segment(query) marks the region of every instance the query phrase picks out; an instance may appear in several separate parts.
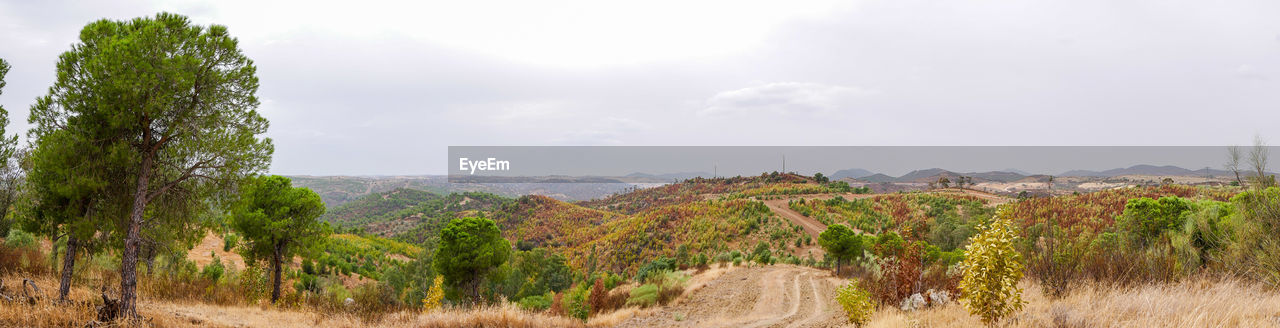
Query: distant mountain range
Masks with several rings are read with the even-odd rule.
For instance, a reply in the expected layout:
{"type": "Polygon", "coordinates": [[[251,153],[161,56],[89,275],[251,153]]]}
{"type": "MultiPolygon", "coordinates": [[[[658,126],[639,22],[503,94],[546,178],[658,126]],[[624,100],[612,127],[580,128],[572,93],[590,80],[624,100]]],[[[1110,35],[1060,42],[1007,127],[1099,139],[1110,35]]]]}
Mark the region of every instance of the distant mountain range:
{"type": "MultiPolygon", "coordinates": [[[[947,177],[952,179],[962,176],[972,177],[975,182],[993,181],[1004,182],[1011,182],[1020,180],[1030,177],[1042,177],[1047,176],[1042,174],[1032,174],[1025,171],[1010,168],[997,171],[959,173],[939,168],[924,169],[912,171],[899,177],[895,177],[859,168],[854,168],[836,171],[831,177],[835,179],[852,179],[857,181],[873,183],[894,182],[907,183],[911,182],[922,183],[937,181],[939,177],[947,177]]],[[[1127,168],[1119,168],[1101,171],[1081,170],[1074,170],[1061,173],[1055,176],[1062,177],[1113,177],[1129,175],[1166,176],[1198,176],[1202,177],[1211,176],[1221,177],[1234,176],[1232,172],[1224,170],[1208,168],[1193,170],[1171,165],[1162,166],[1148,165],[1135,165],[1127,168]]]]}

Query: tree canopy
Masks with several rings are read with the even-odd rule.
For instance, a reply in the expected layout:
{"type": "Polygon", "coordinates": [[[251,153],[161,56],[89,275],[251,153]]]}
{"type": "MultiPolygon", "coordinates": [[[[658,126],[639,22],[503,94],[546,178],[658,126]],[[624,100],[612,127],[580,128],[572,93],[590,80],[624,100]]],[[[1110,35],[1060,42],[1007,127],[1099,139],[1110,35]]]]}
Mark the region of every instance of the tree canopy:
{"type": "Polygon", "coordinates": [[[848,227],[842,224],[833,224],[820,234],[818,242],[828,254],[831,257],[836,259],[837,276],[840,272],[840,264],[845,261],[852,260],[863,254],[862,238],[857,233],[848,227]]]}
{"type": "Polygon", "coordinates": [[[121,314],[136,317],[136,266],[144,238],[160,239],[199,229],[175,229],[156,232],[142,227],[181,227],[197,221],[198,213],[209,210],[212,198],[231,197],[225,193],[246,176],[265,169],[273,149],[269,139],[260,138],[269,124],[254,110],[258,106],[256,69],[224,26],[215,25],[207,27],[192,24],[186,17],[162,12],[153,17],[125,21],[99,20],[82,28],[79,41],[59,57],[56,81],[31,109],[32,136],[43,137],[53,135],[55,131],[66,131],[65,141],[75,143],[74,149],[97,148],[108,166],[94,172],[109,174],[111,183],[130,189],[122,202],[130,209],[122,225],[123,243],[121,274],[121,314]]]}
{"type": "Polygon", "coordinates": [[[290,178],[273,175],[249,178],[242,186],[240,199],[232,209],[231,227],[245,240],[241,247],[241,253],[245,258],[256,261],[266,261],[271,264],[273,279],[272,303],[280,297],[282,262],[291,261],[294,255],[307,252],[322,244],[331,231],[327,224],[316,219],[326,210],[319,195],[309,189],[300,187],[292,187],[290,178]]]}
{"type": "Polygon", "coordinates": [[[486,218],[465,217],[452,220],[441,232],[440,247],[434,259],[434,265],[437,272],[444,276],[446,283],[456,288],[464,288],[474,302],[478,301],[479,292],[478,287],[480,280],[492,270],[506,262],[511,253],[511,247],[508,241],[502,238],[500,231],[494,221],[486,218]]]}

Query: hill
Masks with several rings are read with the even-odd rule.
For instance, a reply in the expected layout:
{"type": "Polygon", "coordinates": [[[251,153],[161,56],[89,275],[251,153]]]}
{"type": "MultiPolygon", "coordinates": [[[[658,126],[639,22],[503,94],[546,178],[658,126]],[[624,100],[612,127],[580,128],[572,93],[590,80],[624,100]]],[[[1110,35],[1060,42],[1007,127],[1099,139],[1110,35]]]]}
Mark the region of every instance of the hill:
{"type": "Polygon", "coordinates": [[[384,237],[396,236],[417,228],[418,225],[427,221],[439,221],[443,218],[452,218],[459,214],[473,214],[477,211],[483,211],[498,207],[512,199],[491,194],[479,192],[454,193],[443,196],[423,191],[402,188],[386,192],[372,194],[329,210],[320,219],[340,229],[361,231],[384,237]]]}
{"type": "Polygon", "coordinates": [[[854,168],[852,169],[846,169],[837,171],[831,175],[831,179],[855,178],[853,179],[860,178],[875,175],[876,173],[864,169],[858,168],[854,168]]]}
{"type": "Polygon", "coordinates": [[[347,227],[358,226],[368,222],[372,218],[377,218],[389,213],[399,211],[429,200],[442,198],[438,194],[414,189],[398,188],[390,191],[371,194],[333,208],[326,210],[325,214],[321,216],[320,220],[327,222],[336,227],[347,227]]]}
{"type": "Polygon", "coordinates": [[[624,183],[504,183],[496,184],[474,183],[449,183],[446,176],[290,176],[295,186],[306,187],[320,194],[327,207],[333,208],[367,195],[399,189],[410,189],[433,192],[439,194],[467,192],[483,192],[513,198],[528,194],[541,195],[568,201],[576,201],[600,198],[628,189],[632,185],[624,183]]]}

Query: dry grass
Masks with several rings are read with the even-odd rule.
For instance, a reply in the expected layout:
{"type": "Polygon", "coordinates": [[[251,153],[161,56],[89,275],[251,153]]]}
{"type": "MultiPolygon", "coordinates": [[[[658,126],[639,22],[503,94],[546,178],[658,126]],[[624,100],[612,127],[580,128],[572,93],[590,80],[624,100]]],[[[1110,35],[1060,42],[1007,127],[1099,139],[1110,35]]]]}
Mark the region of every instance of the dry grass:
{"type": "MultiPolygon", "coordinates": [[[[1023,311],[1004,324],[1014,327],[1280,327],[1280,293],[1264,290],[1260,285],[1234,280],[1195,279],[1181,283],[1143,286],[1130,288],[1090,286],[1080,286],[1061,299],[1053,300],[1046,298],[1035,284],[1023,281],[1024,299],[1029,302],[1023,311]]],[[[910,313],[905,313],[897,309],[881,309],[873,317],[868,327],[983,327],[978,318],[970,315],[957,303],[910,313]]]]}

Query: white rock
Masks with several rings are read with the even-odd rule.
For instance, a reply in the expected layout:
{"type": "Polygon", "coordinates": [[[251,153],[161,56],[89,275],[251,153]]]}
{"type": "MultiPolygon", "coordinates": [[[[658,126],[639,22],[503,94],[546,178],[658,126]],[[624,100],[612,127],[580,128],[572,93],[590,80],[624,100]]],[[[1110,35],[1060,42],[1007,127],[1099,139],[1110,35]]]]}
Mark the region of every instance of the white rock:
{"type": "Polygon", "coordinates": [[[350,307],[351,306],[354,304],[354,300],[351,298],[345,298],[343,302],[344,306],[350,307]]]}
{"type": "Polygon", "coordinates": [[[900,308],[904,311],[912,311],[923,308],[926,305],[924,297],[920,294],[916,293],[905,299],[904,299],[900,305],[900,308]]]}
{"type": "Polygon", "coordinates": [[[940,306],[945,305],[951,302],[951,298],[949,292],[943,290],[939,290],[929,289],[926,293],[929,298],[931,306],[940,306]]]}

